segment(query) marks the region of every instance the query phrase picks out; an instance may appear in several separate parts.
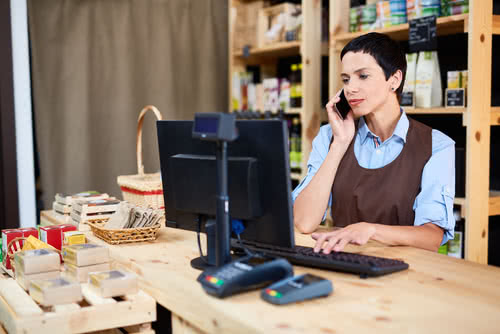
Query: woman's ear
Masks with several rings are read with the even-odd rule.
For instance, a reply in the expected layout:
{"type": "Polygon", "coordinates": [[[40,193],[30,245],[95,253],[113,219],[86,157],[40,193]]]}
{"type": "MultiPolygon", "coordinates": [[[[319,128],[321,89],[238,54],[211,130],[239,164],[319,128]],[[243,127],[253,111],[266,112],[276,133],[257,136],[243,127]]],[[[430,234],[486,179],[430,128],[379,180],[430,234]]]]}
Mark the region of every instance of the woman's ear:
{"type": "Polygon", "coordinates": [[[402,82],[403,75],[401,70],[398,69],[390,78],[390,86],[392,90],[392,91],[396,91],[403,83],[402,82]]]}

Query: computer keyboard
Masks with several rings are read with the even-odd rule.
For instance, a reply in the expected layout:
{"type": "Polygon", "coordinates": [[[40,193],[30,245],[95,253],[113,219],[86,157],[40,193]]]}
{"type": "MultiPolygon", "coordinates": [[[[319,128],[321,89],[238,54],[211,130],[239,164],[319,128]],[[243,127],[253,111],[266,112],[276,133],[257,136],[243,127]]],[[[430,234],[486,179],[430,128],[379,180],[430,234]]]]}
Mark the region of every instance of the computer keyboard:
{"type": "Polygon", "coordinates": [[[408,269],[409,265],[403,261],[394,259],[371,256],[354,253],[342,252],[333,252],[326,254],[321,252],[317,253],[310,247],[296,246],[292,249],[277,248],[269,247],[255,247],[249,246],[250,250],[273,256],[286,258],[294,264],[310,267],[315,267],[328,270],[353,273],[358,274],[363,278],[368,277],[379,276],[408,269]]]}

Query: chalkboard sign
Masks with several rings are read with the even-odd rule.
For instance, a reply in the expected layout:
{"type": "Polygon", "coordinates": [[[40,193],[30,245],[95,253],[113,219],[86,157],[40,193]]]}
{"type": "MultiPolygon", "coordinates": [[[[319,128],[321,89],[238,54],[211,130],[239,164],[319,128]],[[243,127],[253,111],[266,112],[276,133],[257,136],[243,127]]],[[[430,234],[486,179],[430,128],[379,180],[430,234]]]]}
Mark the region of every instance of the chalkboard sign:
{"type": "Polygon", "coordinates": [[[445,106],[448,107],[465,107],[465,89],[463,88],[452,88],[454,89],[447,88],[445,92],[445,106]]]}
{"type": "Polygon", "coordinates": [[[426,16],[409,21],[409,50],[412,54],[414,52],[425,51],[433,51],[437,50],[436,25],[436,16],[426,16]]]}
{"type": "Polygon", "coordinates": [[[401,96],[401,100],[400,105],[406,107],[414,107],[414,93],[412,92],[405,92],[403,91],[401,96]]]}

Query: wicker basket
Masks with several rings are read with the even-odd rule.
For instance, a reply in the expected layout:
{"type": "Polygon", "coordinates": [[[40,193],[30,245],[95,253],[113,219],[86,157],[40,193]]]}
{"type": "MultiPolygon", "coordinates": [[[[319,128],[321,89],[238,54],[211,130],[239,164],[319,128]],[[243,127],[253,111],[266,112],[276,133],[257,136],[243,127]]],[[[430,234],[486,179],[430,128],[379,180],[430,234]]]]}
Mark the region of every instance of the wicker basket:
{"type": "Polygon", "coordinates": [[[139,242],[148,241],[152,241],[156,240],[161,224],[159,223],[153,226],[149,227],[134,228],[122,229],[107,229],[103,227],[106,222],[92,222],[88,223],[94,235],[110,244],[116,245],[117,244],[139,242]]]}
{"type": "Polygon", "coordinates": [[[163,208],[164,204],[162,184],[160,173],[145,174],[142,159],[142,130],[143,118],[146,112],[150,110],[154,112],[158,120],[162,120],[162,116],[158,109],[152,105],[148,105],[142,109],[139,115],[138,122],[136,142],[136,150],[137,158],[138,174],[132,175],[122,175],[117,177],[117,182],[121,189],[124,201],[145,207],[150,207],[156,209],[163,208]]]}

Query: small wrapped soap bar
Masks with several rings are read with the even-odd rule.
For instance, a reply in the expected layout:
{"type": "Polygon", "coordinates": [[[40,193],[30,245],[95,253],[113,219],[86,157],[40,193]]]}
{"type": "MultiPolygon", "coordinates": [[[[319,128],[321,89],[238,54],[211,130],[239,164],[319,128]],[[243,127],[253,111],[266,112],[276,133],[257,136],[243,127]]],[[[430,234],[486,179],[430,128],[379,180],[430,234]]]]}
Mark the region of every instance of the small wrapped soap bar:
{"type": "Polygon", "coordinates": [[[120,296],[128,294],[136,294],[138,291],[138,283],[137,276],[133,273],[120,270],[112,270],[108,271],[89,273],[90,286],[100,295],[105,298],[120,296]]]}
{"type": "Polygon", "coordinates": [[[50,306],[62,304],[67,304],[82,301],[82,295],[81,286],[79,283],[73,282],[63,278],[56,278],[58,279],[46,280],[34,280],[30,282],[29,292],[31,296],[35,301],[44,306],[50,306]]]}
{"type": "Polygon", "coordinates": [[[110,263],[103,263],[94,265],[79,267],[72,264],[66,263],[64,265],[67,277],[78,282],[83,283],[88,282],[88,277],[89,273],[95,272],[108,271],[110,270],[110,263]]]}
{"type": "Polygon", "coordinates": [[[57,271],[53,271],[38,273],[30,274],[26,274],[20,271],[16,271],[16,280],[19,284],[22,287],[26,290],[30,289],[29,288],[30,282],[34,280],[42,280],[55,279],[60,277],[60,272],[58,269],[57,271]]]}
{"type": "Polygon", "coordinates": [[[109,252],[107,247],[94,244],[86,243],[88,244],[78,244],[64,247],[62,253],[63,261],[77,266],[85,266],[109,262],[109,252]]]}
{"type": "Polygon", "coordinates": [[[85,244],[86,242],[86,238],[84,233],[80,231],[68,231],[63,233],[63,242],[64,246],[72,245],[77,244],[85,244]]]}
{"type": "Polygon", "coordinates": [[[60,258],[59,253],[53,250],[49,249],[36,249],[34,250],[30,250],[19,252],[14,254],[14,260],[16,268],[16,271],[22,272],[25,274],[32,274],[53,271],[60,271],[60,258]]]}

